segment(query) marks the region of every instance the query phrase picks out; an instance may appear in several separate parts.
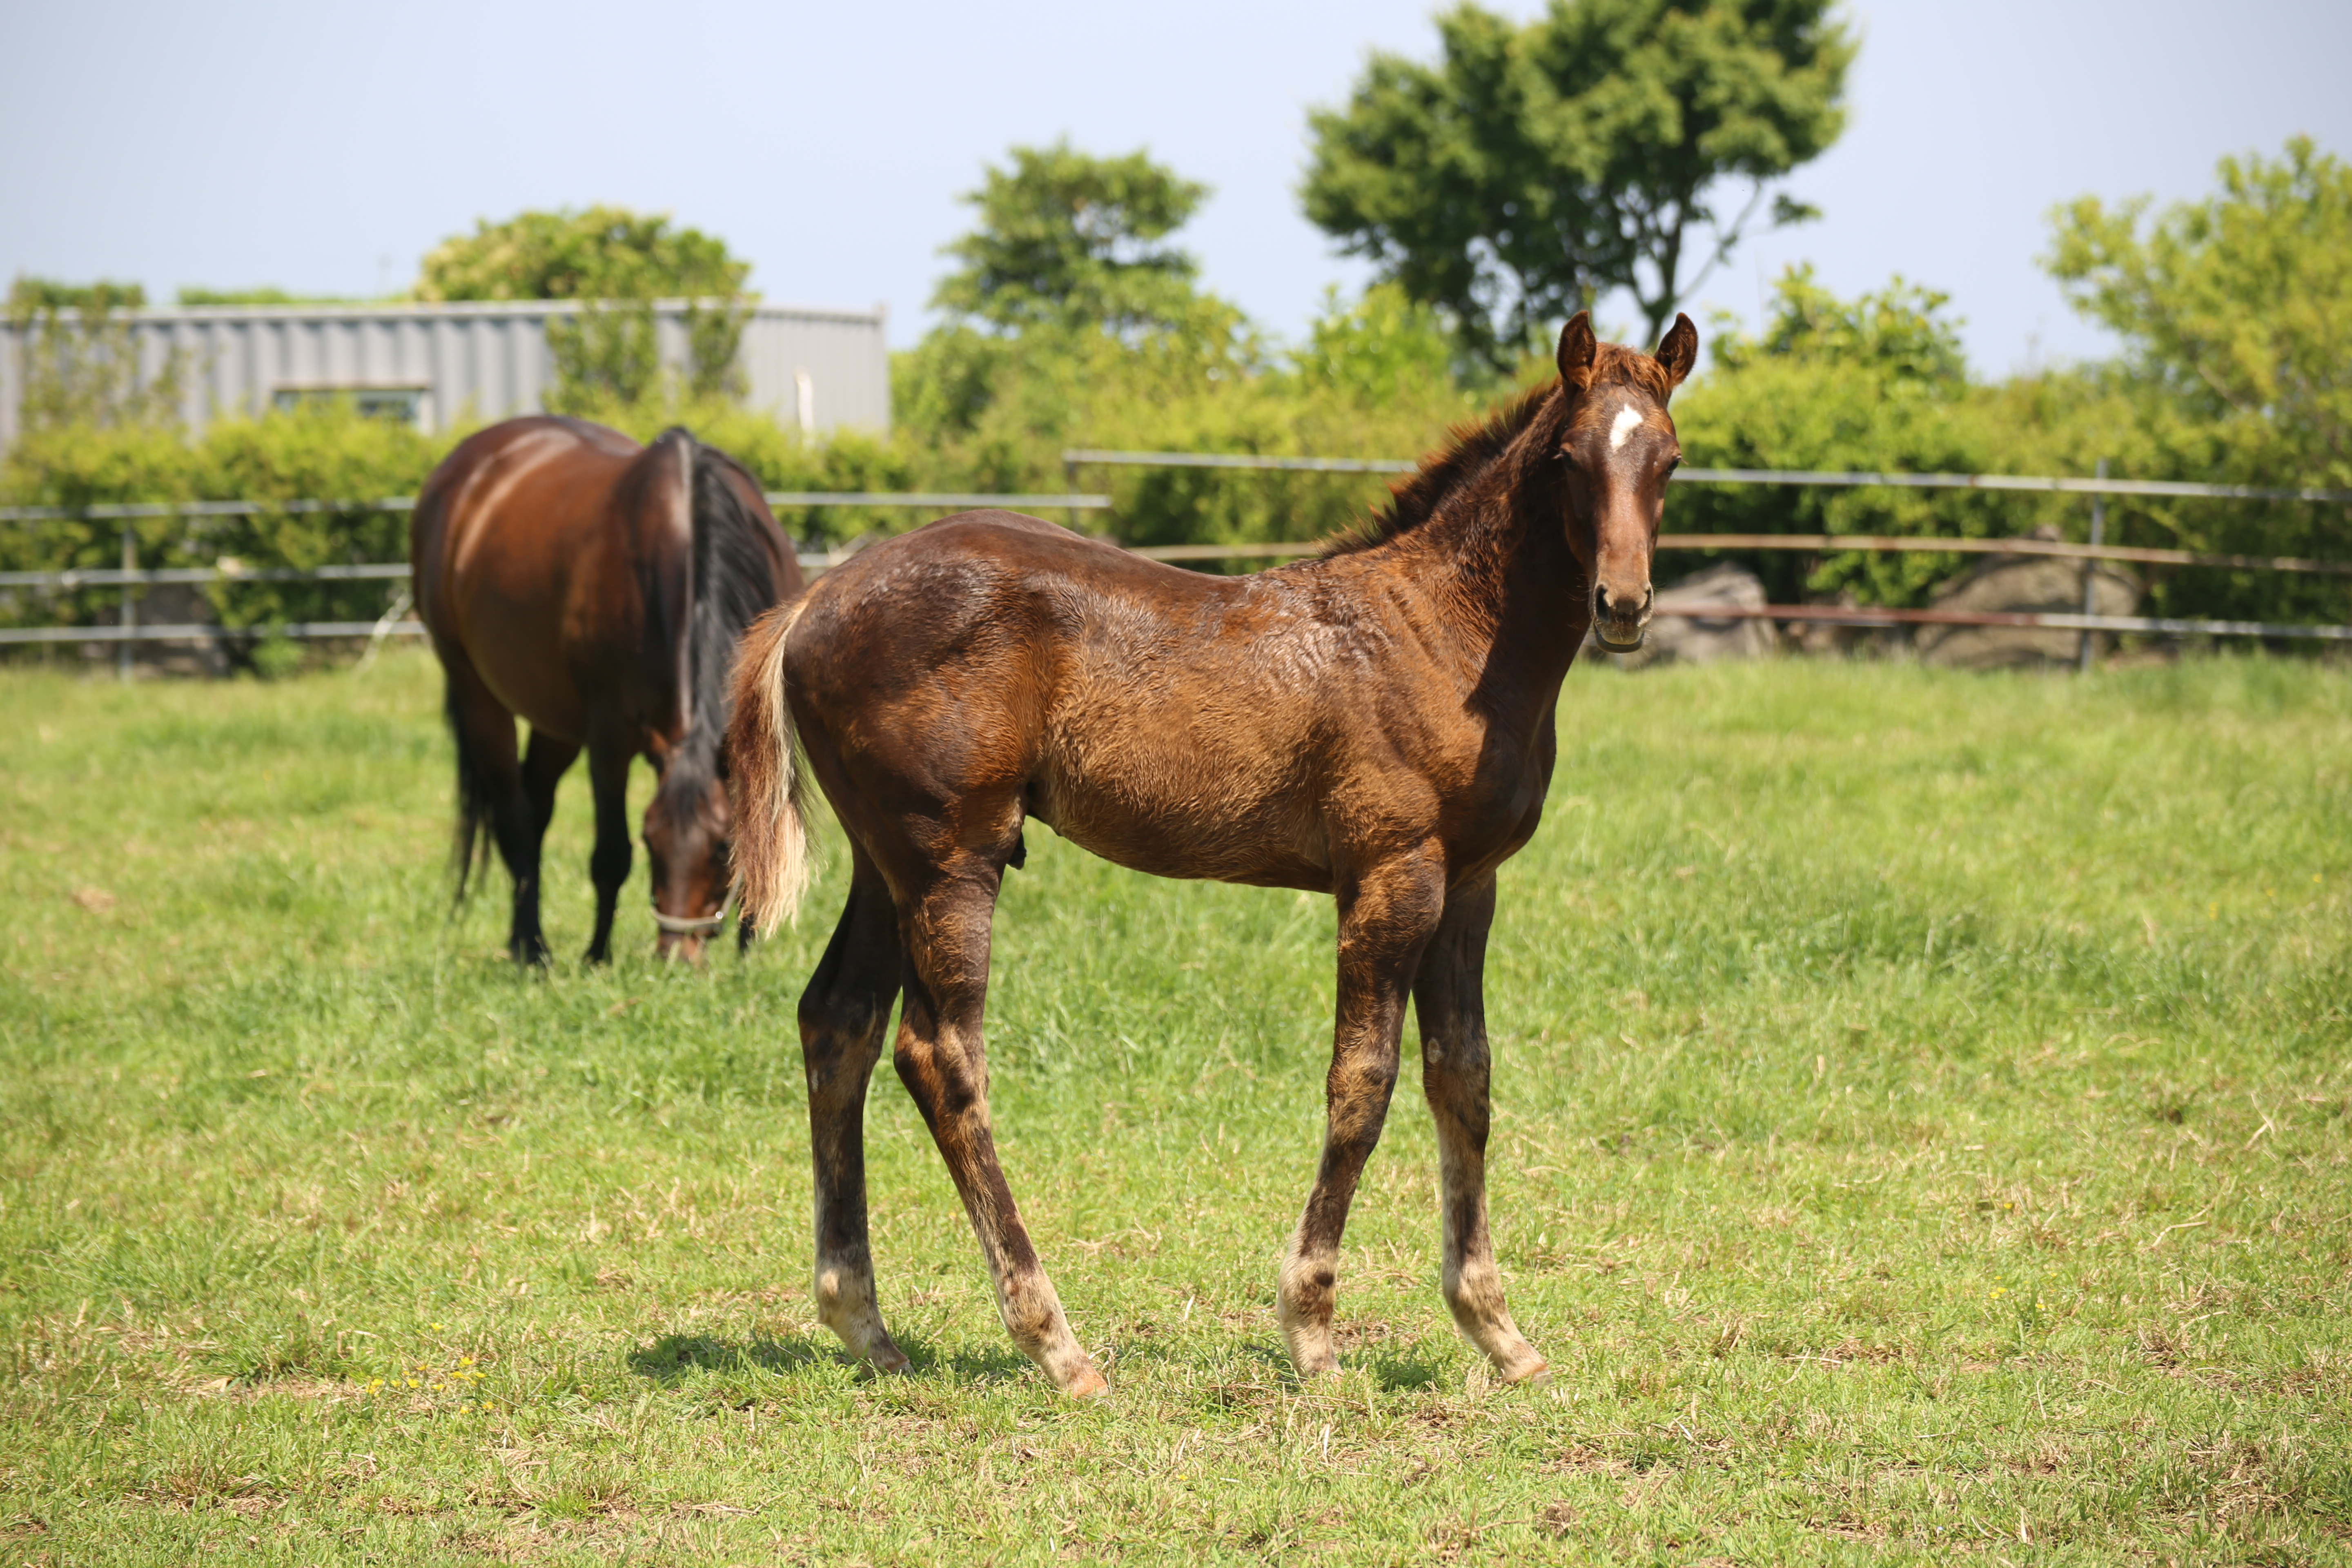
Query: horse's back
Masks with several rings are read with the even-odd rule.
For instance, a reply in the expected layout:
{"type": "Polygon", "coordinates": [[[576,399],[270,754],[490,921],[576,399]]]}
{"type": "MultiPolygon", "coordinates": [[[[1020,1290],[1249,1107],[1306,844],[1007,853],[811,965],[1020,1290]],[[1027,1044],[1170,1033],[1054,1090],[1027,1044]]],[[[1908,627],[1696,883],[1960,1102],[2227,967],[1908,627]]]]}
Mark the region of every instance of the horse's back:
{"type": "Polygon", "coordinates": [[[660,542],[637,537],[648,529],[676,531],[677,523],[624,492],[647,450],[622,435],[580,420],[532,416],[504,422],[461,443],[427,482],[413,524],[412,562],[419,611],[446,661],[460,657],[504,704],[537,727],[572,741],[583,739],[592,697],[582,689],[603,646],[635,651],[644,616],[635,563],[660,542]]]}
{"type": "Polygon", "coordinates": [[[963,513],[871,548],[812,587],[785,653],[788,688],[804,724],[873,790],[950,801],[982,793],[1016,791],[1026,810],[1099,854],[1146,871],[1309,886],[1319,882],[1320,840],[1307,812],[1315,738],[1327,715],[1313,679],[1328,659],[1330,629],[1292,584],[1265,577],[1228,578],[1176,570],[1021,513],[963,513]],[[1181,851],[1172,848],[1171,824],[1190,824],[1181,851]]]}

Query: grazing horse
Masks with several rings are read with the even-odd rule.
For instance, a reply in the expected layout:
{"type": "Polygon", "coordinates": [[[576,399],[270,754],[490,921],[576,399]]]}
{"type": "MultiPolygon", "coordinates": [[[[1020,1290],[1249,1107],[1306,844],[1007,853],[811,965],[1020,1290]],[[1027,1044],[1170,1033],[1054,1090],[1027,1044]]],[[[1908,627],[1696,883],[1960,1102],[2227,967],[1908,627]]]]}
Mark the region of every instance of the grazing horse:
{"type": "Polygon", "coordinates": [[[1554,704],[1588,629],[1609,649],[1638,647],[1652,611],[1651,559],[1678,446],[1666,403],[1695,362],[1698,334],[1679,316],[1654,356],[1599,343],[1581,312],[1559,338],[1559,382],[1529,394],[1423,464],[1362,531],[1318,558],[1243,577],[1186,574],[1017,513],[965,512],[868,550],[751,629],[740,654],[729,747],[737,815],[736,887],[746,917],[770,923],[791,910],[807,878],[800,748],[851,840],[847,907],[799,1005],[816,1177],[814,1299],[821,1317],[857,1355],[886,1370],[907,1364],[879,1317],[868,1239],[861,1117],[893,1002],[904,992],[894,1063],[931,1131],[982,1247],[1010,1335],[1066,1394],[1090,1395],[1107,1384],[1072,1332],[1017,1212],[992,1144],[982,1029],[992,907],[1030,816],[1108,859],[1148,873],[1331,892],[1338,907],[1337,1016],[1321,1163],[1278,1277],[1278,1319],[1300,1376],[1336,1371],[1331,1323],[1341,1229],[1391,1098],[1408,998],[1419,1015],[1423,1082],[1441,1145],[1444,1296],[1460,1330],[1510,1382],[1548,1371],[1508,1313],[1487,1227],[1485,1174],[1490,1089],[1481,979],[1498,867],[1535,832],[1555,758],[1554,704]]]}
{"type": "Polygon", "coordinates": [[[543,963],[549,956],[540,921],[540,859],[559,780],[583,749],[588,751],[597,833],[590,867],[598,905],[589,963],[608,961],[616,900],[633,861],[625,810],[628,767],[639,753],[653,762],[660,786],[644,818],[661,955],[696,960],[721,923],[727,896],[730,813],[721,756],[733,647],[747,624],[802,589],[798,563],[752,479],[733,459],[674,427],[648,447],[581,419],[532,416],[504,421],[463,441],[427,479],[412,520],[413,592],[446,673],[446,709],[457,750],[460,896],[482,838],[493,840],[514,881],[509,951],[519,963],[543,963]],[[530,722],[529,750],[518,756],[515,717],[530,722]]]}

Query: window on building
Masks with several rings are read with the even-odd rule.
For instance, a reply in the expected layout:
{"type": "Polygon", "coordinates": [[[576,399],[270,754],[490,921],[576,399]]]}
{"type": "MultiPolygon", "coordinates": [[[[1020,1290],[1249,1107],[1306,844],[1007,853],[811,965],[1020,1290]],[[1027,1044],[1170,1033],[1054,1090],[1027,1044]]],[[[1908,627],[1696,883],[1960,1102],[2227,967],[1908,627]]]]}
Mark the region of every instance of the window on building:
{"type": "Polygon", "coordinates": [[[371,384],[281,386],[273,391],[272,407],[283,411],[345,405],[364,417],[378,418],[428,430],[432,428],[431,390],[426,386],[371,384]]]}

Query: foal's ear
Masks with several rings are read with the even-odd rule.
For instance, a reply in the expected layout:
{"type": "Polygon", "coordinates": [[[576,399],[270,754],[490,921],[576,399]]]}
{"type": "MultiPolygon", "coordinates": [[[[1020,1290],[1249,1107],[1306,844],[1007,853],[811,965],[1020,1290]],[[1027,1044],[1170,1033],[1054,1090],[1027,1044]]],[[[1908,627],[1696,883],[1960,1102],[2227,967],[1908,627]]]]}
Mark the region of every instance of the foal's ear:
{"type": "Polygon", "coordinates": [[[1678,312],[1675,322],[1665,334],[1654,356],[1667,373],[1669,390],[1680,384],[1695,367],[1699,343],[1696,329],[1687,315],[1678,312]]]}
{"type": "Polygon", "coordinates": [[[1598,345],[1588,311],[1580,310],[1570,319],[1563,328],[1557,352],[1557,362],[1563,382],[1582,390],[1589,389],[1598,345]]]}

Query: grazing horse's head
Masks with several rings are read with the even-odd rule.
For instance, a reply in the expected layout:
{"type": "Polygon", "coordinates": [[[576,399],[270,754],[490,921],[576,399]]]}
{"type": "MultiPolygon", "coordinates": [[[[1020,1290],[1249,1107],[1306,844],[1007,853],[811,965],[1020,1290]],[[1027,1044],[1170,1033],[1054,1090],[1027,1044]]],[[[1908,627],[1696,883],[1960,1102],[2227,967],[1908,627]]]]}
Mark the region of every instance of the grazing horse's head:
{"type": "Polygon", "coordinates": [[[724,782],[703,770],[676,767],[648,806],[644,822],[644,840],[649,856],[654,909],[660,932],[656,956],[700,963],[708,939],[720,928],[730,885],[729,846],[731,814],[724,782]]]}
{"type": "Polygon", "coordinates": [[[1665,485],[1682,455],[1666,403],[1696,363],[1699,339],[1688,317],[1680,313],[1653,356],[1597,342],[1587,312],[1578,312],[1564,329],[1557,350],[1562,395],[1568,402],[1559,454],[1566,466],[1570,545],[1591,585],[1591,626],[1602,648],[1629,652],[1640,647],[1654,605],[1651,563],[1663,511],[1665,485]]]}

